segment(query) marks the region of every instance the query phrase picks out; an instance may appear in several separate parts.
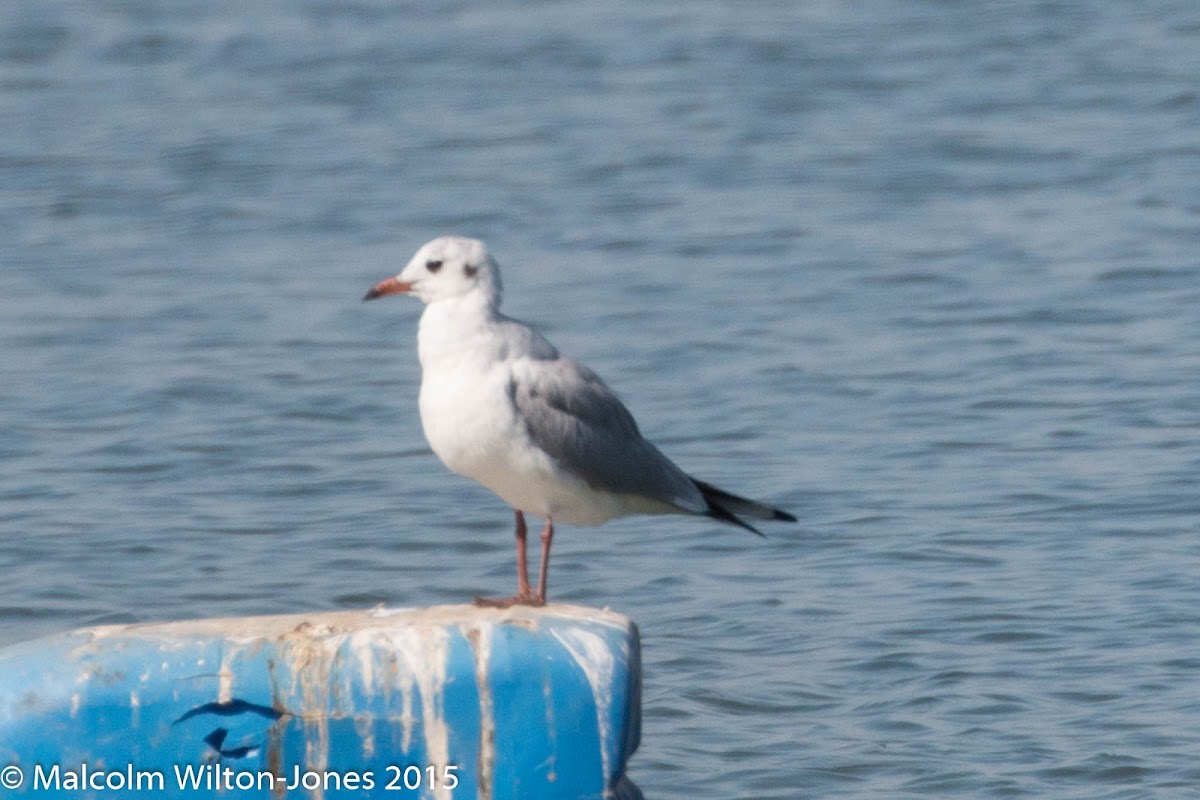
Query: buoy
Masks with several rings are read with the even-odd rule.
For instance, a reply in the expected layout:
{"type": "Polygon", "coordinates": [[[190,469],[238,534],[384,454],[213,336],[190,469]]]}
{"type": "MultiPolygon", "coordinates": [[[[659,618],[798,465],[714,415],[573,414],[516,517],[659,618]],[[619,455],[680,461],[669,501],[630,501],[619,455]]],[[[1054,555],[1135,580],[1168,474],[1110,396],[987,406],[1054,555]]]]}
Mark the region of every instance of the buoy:
{"type": "Polygon", "coordinates": [[[624,773],[640,737],[640,654],[637,627],[623,615],[590,608],[556,605],[543,608],[486,609],[464,606],[337,612],[95,627],[0,648],[0,794],[36,797],[239,798],[379,798],[594,799],[640,800],[641,794],[624,773]]]}

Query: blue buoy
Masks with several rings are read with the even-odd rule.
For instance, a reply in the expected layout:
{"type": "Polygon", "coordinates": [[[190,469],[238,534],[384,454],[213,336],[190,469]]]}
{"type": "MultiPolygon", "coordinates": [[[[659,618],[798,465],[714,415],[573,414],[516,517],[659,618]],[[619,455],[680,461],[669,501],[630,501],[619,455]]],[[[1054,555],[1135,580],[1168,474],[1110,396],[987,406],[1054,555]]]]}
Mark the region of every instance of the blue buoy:
{"type": "Polygon", "coordinates": [[[450,798],[633,799],[642,795],[625,777],[625,765],[638,746],[640,731],[640,654],[637,627],[625,616],[589,608],[557,605],[545,608],[483,609],[463,605],[97,627],[0,648],[0,794],[36,797],[255,798],[450,798]]]}

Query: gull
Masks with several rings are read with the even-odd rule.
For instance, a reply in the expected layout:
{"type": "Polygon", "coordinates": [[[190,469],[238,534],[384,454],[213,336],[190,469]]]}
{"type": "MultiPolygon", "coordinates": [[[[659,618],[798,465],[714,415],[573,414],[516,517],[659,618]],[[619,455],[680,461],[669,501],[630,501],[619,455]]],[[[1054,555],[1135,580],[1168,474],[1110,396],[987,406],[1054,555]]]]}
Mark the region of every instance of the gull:
{"type": "Polygon", "coordinates": [[[670,513],[706,516],[763,535],[740,517],[796,522],[794,515],[693,479],[642,436],[629,410],[591,369],[563,355],[532,327],[500,313],[501,283],[498,266],[481,240],[447,235],[424,244],[399,274],[379,282],[366,293],[364,301],[394,294],[411,294],[426,304],[418,325],[418,355],[422,371],[418,406],[424,434],[435,455],[452,471],[479,482],[506,502],[514,510],[517,557],[517,595],[501,599],[475,598],[480,606],[545,605],[551,541],[555,522],[591,527],[625,515],[670,513]],[[544,518],[538,586],[534,592],[527,573],[525,513],[544,518]]]}

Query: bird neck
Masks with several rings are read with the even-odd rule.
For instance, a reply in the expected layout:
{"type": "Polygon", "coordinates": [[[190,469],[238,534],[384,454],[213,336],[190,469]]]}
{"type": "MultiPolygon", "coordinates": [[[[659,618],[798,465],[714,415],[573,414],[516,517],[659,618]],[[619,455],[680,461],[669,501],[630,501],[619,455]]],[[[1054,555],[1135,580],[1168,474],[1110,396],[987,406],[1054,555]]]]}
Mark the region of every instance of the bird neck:
{"type": "Polygon", "coordinates": [[[440,299],[427,305],[421,317],[418,332],[418,352],[423,368],[428,368],[439,359],[453,358],[459,359],[480,347],[480,343],[486,341],[486,335],[498,319],[499,313],[494,301],[482,293],[472,292],[463,295],[440,299]]]}

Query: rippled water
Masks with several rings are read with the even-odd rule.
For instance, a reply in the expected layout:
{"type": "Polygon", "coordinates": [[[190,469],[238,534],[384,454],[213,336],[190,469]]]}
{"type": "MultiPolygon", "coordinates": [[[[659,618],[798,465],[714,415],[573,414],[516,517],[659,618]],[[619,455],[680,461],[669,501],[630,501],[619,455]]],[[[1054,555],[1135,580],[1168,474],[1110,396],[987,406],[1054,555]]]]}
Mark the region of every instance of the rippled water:
{"type": "Polygon", "coordinates": [[[643,744],[631,772],[648,797],[1200,797],[1200,542],[1197,538],[1200,335],[1200,20],[1192,3],[640,3],[142,2],[14,4],[0,16],[0,542],[0,640],[12,641],[93,623],[451,602],[512,585],[510,513],[484,490],[447,473],[425,447],[416,415],[415,302],[358,303],[368,285],[396,271],[422,241],[449,231],[487,237],[505,272],[508,308],[594,367],[622,394],[650,435],[693,474],[794,510],[802,524],[772,527],[766,541],[691,519],[634,519],[558,536],[551,595],[629,613],[642,627],[646,660],[643,744]]]}

